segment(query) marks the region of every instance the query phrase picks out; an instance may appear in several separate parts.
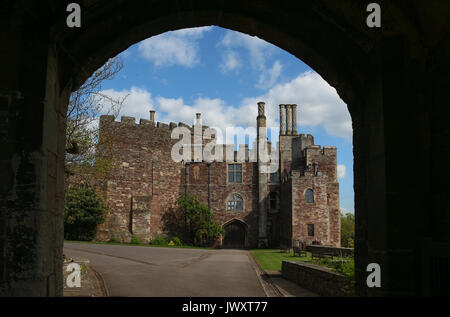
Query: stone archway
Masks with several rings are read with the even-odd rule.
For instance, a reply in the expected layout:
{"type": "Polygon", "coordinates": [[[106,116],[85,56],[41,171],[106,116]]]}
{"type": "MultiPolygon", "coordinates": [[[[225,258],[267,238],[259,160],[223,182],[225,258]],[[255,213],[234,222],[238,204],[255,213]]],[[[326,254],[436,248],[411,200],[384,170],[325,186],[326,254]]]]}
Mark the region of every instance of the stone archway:
{"type": "Polygon", "coordinates": [[[422,295],[420,275],[430,273],[418,255],[420,242],[427,237],[441,243],[450,242],[450,221],[447,173],[450,167],[446,164],[450,149],[448,142],[449,95],[447,87],[450,70],[448,33],[449,3],[431,0],[425,4],[382,1],[382,29],[369,29],[365,23],[367,15],[365,3],[357,0],[331,1],[252,1],[161,0],[132,2],[121,0],[82,1],[83,23],[80,29],[67,29],[64,1],[35,1],[21,2],[5,0],[0,13],[0,41],[8,44],[2,51],[0,85],[0,135],[4,144],[1,159],[2,168],[0,230],[0,294],[15,295],[62,295],[61,257],[63,237],[62,233],[64,133],[64,116],[70,93],[109,58],[147,37],[180,28],[209,25],[216,25],[257,36],[282,48],[306,62],[334,87],[348,106],[353,122],[356,231],[356,280],[359,295],[422,295]],[[383,288],[368,289],[365,284],[367,263],[378,262],[382,269],[383,288]]]}

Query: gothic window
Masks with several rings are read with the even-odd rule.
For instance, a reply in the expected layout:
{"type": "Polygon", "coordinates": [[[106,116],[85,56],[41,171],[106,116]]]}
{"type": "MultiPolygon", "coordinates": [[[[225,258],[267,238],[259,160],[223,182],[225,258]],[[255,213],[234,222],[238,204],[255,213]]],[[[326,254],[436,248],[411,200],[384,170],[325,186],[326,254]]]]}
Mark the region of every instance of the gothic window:
{"type": "Polygon", "coordinates": [[[309,227],[307,227],[308,231],[308,236],[313,237],[314,235],[314,224],[310,224],[306,225],[309,227]]]}
{"type": "Polygon", "coordinates": [[[314,203],[314,193],[312,189],[307,189],[305,193],[305,201],[308,203],[314,203]]]}
{"type": "Polygon", "coordinates": [[[242,183],[242,164],[228,164],[228,182],[231,183],[242,183]]]}
{"type": "Polygon", "coordinates": [[[230,198],[228,200],[227,206],[227,210],[235,210],[242,211],[243,209],[243,200],[241,196],[237,194],[232,194],[230,198]]]}
{"type": "Polygon", "coordinates": [[[271,192],[269,198],[270,196],[270,208],[272,209],[276,209],[277,205],[277,194],[275,192],[271,192]]]}

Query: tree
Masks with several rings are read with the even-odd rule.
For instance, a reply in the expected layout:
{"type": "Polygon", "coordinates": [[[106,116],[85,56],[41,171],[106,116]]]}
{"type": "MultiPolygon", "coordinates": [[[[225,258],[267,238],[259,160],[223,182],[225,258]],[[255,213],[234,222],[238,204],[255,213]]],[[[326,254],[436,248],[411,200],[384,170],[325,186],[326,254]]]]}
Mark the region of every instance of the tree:
{"type": "Polygon", "coordinates": [[[79,186],[77,187],[69,187],[66,193],[65,201],[64,224],[64,233],[65,239],[73,240],[90,241],[94,238],[97,226],[98,225],[104,222],[106,209],[101,200],[93,189],[88,186],[79,186]]]}
{"type": "Polygon", "coordinates": [[[184,218],[184,225],[192,243],[198,246],[204,246],[210,243],[221,235],[224,235],[225,232],[219,224],[213,220],[214,216],[213,212],[205,205],[203,205],[195,195],[182,195],[177,199],[176,204],[178,207],[178,219],[184,218]]]}
{"type": "MultiPolygon", "coordinates": [[[[102,114],[108,114],[117,117],[127,96],[115,98],[107,95],[102,92],[102,86],[105,81],[113,79],[120,71],[123,67],[121,60],[116,57],[109,60],[86,81],[78,90],[71,94],[70,100],[66,117],[66,171],[68,175],[72,175],[76,173],[83,176],[92,175],[91,178],[99,178],[98,171],[95,167],[96,159],[96,149],[99,145],[99,136],[98,117],[102,114]]],[[[109,164],[104,162],[105,157],[102,157],[101,167],[104,173],[104,167],[109,164]]],[[[103,138],[102,143],[112,142],[112,140],[107,138],[103,138]]],[[[105,148],[105,143],[101,145],[105,148]]],[[[115,134],[111,133],[111,137],[115,134]]]]}
{"type": "Polygon", "coordinates": [[[341,213],[341,245],[344,247],[354,248],[355,226],[355,218],[353,214],[351,213],[346,213],[345,216],[341,213]]]}

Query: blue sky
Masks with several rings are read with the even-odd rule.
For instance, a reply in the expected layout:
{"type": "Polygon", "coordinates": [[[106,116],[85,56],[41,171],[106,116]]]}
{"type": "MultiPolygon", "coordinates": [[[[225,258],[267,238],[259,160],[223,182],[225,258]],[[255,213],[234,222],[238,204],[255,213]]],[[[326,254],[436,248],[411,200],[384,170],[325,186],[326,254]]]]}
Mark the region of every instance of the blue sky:
{"type": "MultiPolygon", "coordinates": [[[[279,104],[297,104],[298,133],[313,134],[317,145],[330,145],[338,147],[338,169],[340,188],[340,205],[344,212],[354,212],[352,134],[351,119],[345,104],[339,97],[334,89],[307,65],[291,54],[259,38],[214,26],[168,32],[145,40],[130,47],[120,55],[125,67],[113,80],[105,82],[103,92],[116,97],[128,95],[120,114],[135,117],[137,122],[142,118],[149,119],[149,110],[156,110],[156,120],[167,123],[172,122],[182,122],[193,124],[196,112],[202,113],[202,124],[220,128],[225,131],[226,127],[241,136],[247,131],[251,139],[255,136],[252,132],[256,124],[257,106],[258,100],[266,102],[267,127],[279,128],[279,104]]],[[[273,136],[272,141],[277,141],[277,136],[273,136]]]]}

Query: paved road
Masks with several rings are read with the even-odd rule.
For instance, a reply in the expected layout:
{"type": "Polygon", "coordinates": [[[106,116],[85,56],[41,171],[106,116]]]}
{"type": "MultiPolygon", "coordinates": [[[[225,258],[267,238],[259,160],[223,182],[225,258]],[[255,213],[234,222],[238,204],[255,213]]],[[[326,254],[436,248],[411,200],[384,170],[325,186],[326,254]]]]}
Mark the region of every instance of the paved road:
{"type": "Polygon", "coordinates": [[[169,297],[175,296],[186,297],[207,297],[211,296],[226,297],[265,297],[266,295],[256,273],[251,260],[247,251],[239,250],[208,250],[164,248],[137,246],[103,245],[98,244],[64,243],[64,254],[68,257],[89,259],[91,264],[104,278],[111,296],[149,296],[156,297],[160,296],[169,297]]]}

